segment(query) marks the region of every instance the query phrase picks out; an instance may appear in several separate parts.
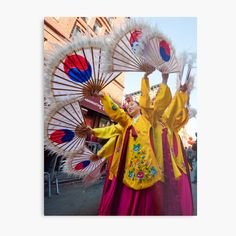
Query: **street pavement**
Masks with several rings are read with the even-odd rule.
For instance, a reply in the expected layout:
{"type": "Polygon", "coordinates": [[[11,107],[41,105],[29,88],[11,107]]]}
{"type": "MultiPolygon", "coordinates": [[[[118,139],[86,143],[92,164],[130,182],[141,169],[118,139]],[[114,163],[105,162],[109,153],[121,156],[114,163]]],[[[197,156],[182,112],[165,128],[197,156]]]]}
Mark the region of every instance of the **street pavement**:
{"type": "MultiPolygon", "coordinates": [[[[60,194],[56,194],[55,184],[52,188],[52,194],[51,198],[48,198],[47,193],[47,188],[45,185],[44,200],[44,215],[47,216],[57,216],[55,215],[62,216],[70,215],[79,216],[90,216],[97,215],[103,188],[105,178],[104,177],[97,182],[97,183],[93,185],[88,187],[84,187],[80,181],[76,181],[71,183],[63,183],[59,185],[60,194]]],[[[194,205],[194,215],[198,214],[197,213],[196,207],[197,205],[197,184],[192,184],[193,197],[194,205]]]]}
{"type": "Polygon", "coordinates": [[[67,183],[59,184],[59,189],[60,193],[56,194],[55,184],[52,189],[52,195],[49,199],[45,190],[44,203],[44,215],[97,215],[100,201],[102,193],[104,183],[104,179],[105,178],[101,179],[95,184],[89,187],[84,187],[80,181],[78,181],[71,183],[67,183]]]}

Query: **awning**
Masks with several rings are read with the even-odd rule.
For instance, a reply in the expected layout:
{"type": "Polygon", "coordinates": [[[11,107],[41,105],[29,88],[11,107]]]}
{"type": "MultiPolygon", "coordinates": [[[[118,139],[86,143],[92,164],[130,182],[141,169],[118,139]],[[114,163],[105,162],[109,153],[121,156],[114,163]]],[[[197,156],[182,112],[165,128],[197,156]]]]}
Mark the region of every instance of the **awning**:
{"type": "MultiPolygon", "coordinates": [[[[107,116],[107,114],[105,113],[103,105],[99,97],[88,97],[86,98],[80,102],[80,106],[81,105],[85,107],[95,111],[99,113],[103,114],[107,116]]],[[[113,100],[117,105],[121,106],[120,102],[117,102],[114,98],[113,100]]]]}
{"type": "Polygon", "coordinates": [[[105,112],[101,101],[99,97],[88,97],[90,98],[86,98],[80,102],[81,105],[85,107],[95,111],[99,113],[103,114],[107,116],[105,112]]]}

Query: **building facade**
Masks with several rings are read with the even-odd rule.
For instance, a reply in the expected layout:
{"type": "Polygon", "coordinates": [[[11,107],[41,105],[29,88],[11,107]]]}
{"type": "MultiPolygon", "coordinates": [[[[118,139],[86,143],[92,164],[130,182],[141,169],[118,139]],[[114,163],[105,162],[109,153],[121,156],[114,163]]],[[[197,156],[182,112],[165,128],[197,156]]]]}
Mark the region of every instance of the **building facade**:
{"type": "MultiPolygon", "coordinates": [[[[125,19],[125,17],[45,17],[44,22],[44,50],[52,50],[52,44],[58,44],[62,45],[66,43],[70,42],[73,35],[79,32],[84,33],[89,33],[92,37],[98,35],[104,35],[109,34],[112,30],[112,26],[119,26],[125,19]]],[[[93,127],[100,127],[109,124],[109,119],[106,115],[100,100],[97,98],[92,97],[90,98],[85,98],[81,103],[83,113],[87,124],[93,127]]],[[[109,93],[113,99],[117,103],[121,105],[124,88],[124,74],[122,74],[118,77],[107,86],[105,87],[103,91],[109,93]]]]}
{"type": "MultiPolygon", "coordinates": [[[[159,84],[157,84],[150,87],[150,93],[149,93],[151,100],[154,99],[159,88],[159,84]]],[[[125,98],[130,97],[132,97],[133,100],[138,101],[139,101],[141,94],[141,90],[128,94],[125,95],[125,98]]]]}

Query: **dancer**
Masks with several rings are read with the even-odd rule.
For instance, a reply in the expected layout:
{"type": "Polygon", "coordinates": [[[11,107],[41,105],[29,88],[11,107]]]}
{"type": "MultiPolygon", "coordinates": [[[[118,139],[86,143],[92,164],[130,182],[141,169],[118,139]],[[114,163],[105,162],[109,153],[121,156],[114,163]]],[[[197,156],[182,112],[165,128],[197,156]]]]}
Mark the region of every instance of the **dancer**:
{"type": "Polygon", "coordinates": [[[177,91],[172,101],[171,100],[171,92],[167,85],[168,74],[162,74],[162,82],[159,87],[159,89],[153,104],[151,104],[149,93],[150,92],[149,81],[146,73],[142,79],[141,90],[142,94],[140,98],[140,102],[143,112],[153,125],[154,132],[153,133],[154,144],[159,165],[164,172],[162,181],[165,182],[164,189],[164,202],[165,215],[192,215],[192,206],[191,187],[188,179],[189,173],[189,169],[186,162],[185,153],[182,146],[182,142],[177,132],[188,122],[188,111],[185,107],[188,100],[188,96],[185,92],[187,88],[187,85],[181,86],[180,91],[177,91]],[[184,177],[180,176],[184,175],[184,177]]]}
{"type": "Polygon", "coordinates": [[[164,113],[162,117],[162,121],[166,127],[163,131],[163,142],[164,160],[172,160],[173,168],[170,168],[170,162],[166,161],[166,168],[168,168],[168,173],[167,178],[165,184],[165,197],[166,203],[165,205],[166,215],[192,215],[193,213],[192,191],[190,182],[189,167],[187,160],[185,151],[183,146],[182,141],[178,133],[181,128],[187,123],[189,118],[188,114],[188,110],[186,106],[189,99],[189,95],[187,89],[188,84],[184,84],[176,93],[170,104],[164,113]]]}
{"type": "MultiPolygon", "coordinates": [[[[110,212],[111,215],[159,215],[163,214],[162,203],[162,184],[160,181],[162,177],[162,173],[159,167],[154,151],[152,136],[152,131],[150,122],[141,114],[141,110],[137,102],[133,101],[128,104],[127,113],[111,100],[111,98],[107,95],[100,94],[103,105],[106,112],[112,120],[123,126],[123,131],[120,137],[121,142],[117,142],[110,169],[112,181],[110,191],[112,194],[108,206],[105,213],[106,214],[110,212]]],[[[101,210],[99,214],[103,214],[101,210]]]]}

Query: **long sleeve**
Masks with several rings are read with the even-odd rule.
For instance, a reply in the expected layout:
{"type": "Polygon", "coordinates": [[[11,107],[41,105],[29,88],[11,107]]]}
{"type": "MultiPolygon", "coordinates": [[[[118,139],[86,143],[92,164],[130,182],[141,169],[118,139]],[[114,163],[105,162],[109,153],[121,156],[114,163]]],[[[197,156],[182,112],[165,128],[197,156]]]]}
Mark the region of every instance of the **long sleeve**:
{"type": "Polygon", "coordinates": [[[102,157],[107,159],[111,157],[113,154],[115,150],[116,140],[117,142],[117,136],[114,136],[110,138],[102,148],[98,151],[97,155],[102,158],[102,157]]]}
{"type": "Polygon", "coordinates": [[[167,85],[162,83],[161,85],[160,83],[160,87],[155,98],[154,103],[154,111],[153,115],[155,120],[160,120],[161,117],[168,106],[171,102],[172,96],[170,89],[167,85]]]}
{"type": "Polygon", "coordinates": [[[113,125],[101,128],[94,128],[93,131],[93,135],[97,137],[97,138],[108,139],[110,138],[118,135],[121,134],[123,128],[118,124],[114,125],[113,125]]]}
{"type": "Polygon", "coordinates": [[[174,123],[176,119],[182,110],[184,109],[188,99],[188,94],[180,91],[177,91],[175,95],[167,109],[165,111],[162,117],[163,120],[169,127],[174,129],[174,123]]]}
{"type": "Polygon", "coordinates": [[[113,120],[118,123],[122,126],[127,126],[130,122],[131,124],[131,119],[126,113],[123,109],[122,109],[115,103],[112,100],[108,95],[104,95],[101,99],[102,103],[103,103],[104,109],[107,115],[113,120]]]}
{"type": "Polygon", "coordinates": [[[174,130],[177,132],[187,123],[189,119],[188,110],[187,108],[183,108],[176,117],[176,118],[173,125],[174,130]]]}
{"type": "Polygon", "coordinates": [[[146,119],[148,119],[152,124],[153,114],[153,106],[151,105],[151,101],[149,93],[150,91],[149,79],[143,77],[141,81],[141,95],[139,101],[139,106],[140,104],[142,114],[144,115],[146,119]]]}

